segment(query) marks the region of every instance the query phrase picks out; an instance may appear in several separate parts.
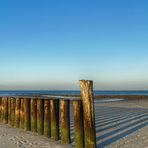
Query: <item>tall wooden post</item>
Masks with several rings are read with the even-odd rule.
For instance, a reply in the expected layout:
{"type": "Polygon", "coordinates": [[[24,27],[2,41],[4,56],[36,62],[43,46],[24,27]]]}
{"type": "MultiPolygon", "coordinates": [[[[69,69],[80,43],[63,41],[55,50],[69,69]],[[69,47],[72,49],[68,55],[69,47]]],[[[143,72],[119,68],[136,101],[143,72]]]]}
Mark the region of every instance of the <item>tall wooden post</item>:
{"type": "Polygon", "coordinates": [[[84,127],[85,143],[85,147],[88,148],[96,148],[96,137],[95,122],[94,105],[93,87],[93,82],[89,80],[80,80],[79,83],[80,83],[80,87],[82,100],[83,107],[84,123],[84,127]]]}
{"type": "Polygon", "coordinates": [[[18,128],[19,128],[20,124],[20,105],[21,103],[20,98],[16,98],[15,112],[15,127],[18,128]]]}
{"type": "Polygon", "coordinates": [[[69,112],[70,114],[69,109],[69,100],[60,100],[60,123],[61,137],[61,143],[64,144],[69,144],[70,142],[70,117],[69,112]]]}
{"type": "Polygon", "coordinates": [[[37,100],[34,98],[32,98],[31,101],[31,112],[30,110],[31,114],[31,131],[36,132],[37,132],[37,100]]]}
{"type": "Polygon", "coordinates": [[[50,100],[45,99],[44,102],[44,135],[47,137],[51,137],[51,128],[50,115],[50,100]]]}
{"type": "Polygon", "coordinates": [[[20,111],[20,128],[24,129],[24,98],[21,98],[21,102],[20,111]]]}
{"type": "Polygon", "coordinates": [[[50,100],[50,109],[51,123],[51,138],[53,138],[55,140],[59,140],[59,100],[50,100]]]}
{"type": "Polygon", "coordinates": [[[44,129],[44,100],[39,98],[37,100],[37,130],[38,134],[43,135],[44,129]]]}
{"type": "Polygon", "coordinates": [[[83,114],[82,101],[80,100],[74,100],[73,103],[73,108],[74,124],[74,135],[75,147],[78,148],[83,148],[84,146],[84,133],[83,118],[83,114]]]}
{"type": "Polygon", "coordinates": [[[24,98],[24,129],[26,130],[30,130],[30,99],[28,98],[24,98]]]}

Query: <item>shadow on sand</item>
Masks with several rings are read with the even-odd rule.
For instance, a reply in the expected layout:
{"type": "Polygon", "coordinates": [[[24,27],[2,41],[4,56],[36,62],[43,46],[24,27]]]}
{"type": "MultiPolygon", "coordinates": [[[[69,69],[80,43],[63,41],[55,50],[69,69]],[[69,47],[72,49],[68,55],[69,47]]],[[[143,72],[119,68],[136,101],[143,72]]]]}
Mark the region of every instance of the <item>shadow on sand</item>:
{"type": "Polygon", "coordinates": [[[148,125],[148,109],[136,108],[127,108],[109,107],[97,107],[95,108],[96,114],[96,128],[97,142],[97,146],[98,148],[102,148],[130,134],[147,125],[148,125]]]}
{"type": "MultiPolygon", "coordinates": [[[[103,148],[116,141],[130,134],[147,125],[148,125],[148,109],[138,108],[126,108],[116,107],[100,106],[96,106],[95,104],[95,114],[96,132],[97,148],[103,148]]],[[[73,143],[74,141],[73,120],[72,117],[73,116],[71,113],[71,139],[73,143]]]]}

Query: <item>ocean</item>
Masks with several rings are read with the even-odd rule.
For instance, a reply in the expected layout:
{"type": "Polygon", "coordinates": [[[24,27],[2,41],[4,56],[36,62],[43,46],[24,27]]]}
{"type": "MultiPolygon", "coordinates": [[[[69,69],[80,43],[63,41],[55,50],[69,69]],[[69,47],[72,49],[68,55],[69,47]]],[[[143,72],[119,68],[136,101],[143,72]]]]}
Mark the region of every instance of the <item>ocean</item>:
{"type": "MultiPolygon", "coordinates": [[[[21,93],[21,95],[25,94],[23,95],[28,94],[28,95],[31,94],[29,95],[34,94],[50,94],[48,95],[52,94],[52,95],[54,94],[63,95],[67,94],[70,95],[74,94],[72,95],[76,95],[80,94],[80,91],[72,90],[74,91],[70,90],[59,90],[61,91],[57,90],[0,90],[0,96],[5,95],[20,95],[21,93]]],[[[103,90],[105,91],[101,90],[102,91],[98,90],[95,90],[94,93],[96,95],[148,95],[148,91],[147,90],[141,91],[142,90],[136,91],[138,90],[133,91],[135,90],[131,91],[117,91],[107,90],[109,91],[103,90]]]]}

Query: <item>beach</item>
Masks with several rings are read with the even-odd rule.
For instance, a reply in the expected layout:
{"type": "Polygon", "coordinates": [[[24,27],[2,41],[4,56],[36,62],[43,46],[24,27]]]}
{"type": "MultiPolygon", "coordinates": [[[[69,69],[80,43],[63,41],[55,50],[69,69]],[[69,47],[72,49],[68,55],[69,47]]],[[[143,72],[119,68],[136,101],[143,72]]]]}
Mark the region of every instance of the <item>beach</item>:
{"type": "Polygon", "coordinates": [[[111,102],[98,103],[95,105],[96,111],[96,123],[97,143],[97,147],[102,148],[104,147],[109,148],[138,148],[147,148],[148,146],[148,100],[146,99],[137,99],[133,100],[132,99],[128,100],[111,102]]]}
{"type": "MultiPolygon", "coordinates": [[[[124,99],[126,100],[111,102],[107,102],[95,103],[96,130],[97,140],[97,147],[100,148],[106,147],[109,148],[129,148],[127,147],[134,148],[147,148],[148,146],[148,107],[148,100],[146,99],[136,99],[132,100],[132,99],[128,100],[124,99]]],[[[75,146],[71,145],[61,145],[59,140],[56,142],[51,139],[45,137],[29,131],[24,131],[23,129],[19,129],[12,127],[8,125],[0,124],[0,147],[3,148],[38,148],[71,148],[75,146]]],[[[71,133],[73,133],[73,129],[71,129],[71,133]]]]}
{"type": "Polygon", "coordinates": [[[54,141],[48,138],[41,136],[40,136],[36,133],[31,132],[29,131],[25,131],[22,129],[15,128],[8,125],[0,124],[0,148],[72,148],[72,146],[70,145],[61,145],[59,141],[57,142],[54,141]]]}
{"type": "Polygon", "coordinates": [[[31,0],[1,0],[0,3],[0,68],[1,72],[0,77],[0,148],[102,148],[148,148],[148,68],[147,70],[148,62],[148,1],[128,0],[114,0],[82,1],[78,0],[68,1],[61,1],[39,0],[35,1],[31,0]]]}

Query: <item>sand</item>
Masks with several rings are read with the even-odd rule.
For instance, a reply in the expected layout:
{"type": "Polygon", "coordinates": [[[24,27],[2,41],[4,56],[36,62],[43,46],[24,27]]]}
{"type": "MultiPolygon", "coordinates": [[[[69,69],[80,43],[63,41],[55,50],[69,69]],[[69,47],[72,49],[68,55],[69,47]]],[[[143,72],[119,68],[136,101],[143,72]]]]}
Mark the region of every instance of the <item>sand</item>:
{"type": "Polygon", "coordinates": [[[97,103],[99,104],[95,105],[96,111],[96,121],[97,141],[97,147],[100,148],[148,148],[148,100],[144,99],[145,100],[132,100],[115,102],[101,103],[97,103]]]}
{"type": "Polygon", "coordinates": [[[60,141],[56,142],[51,140],[52,139],[46,138],[47,137],[37,135],[37,133],[35,133],[28,131],[27,132],[22,129],[19,129],[13,128],[8,125],[6,125],[0,124],[0,148],[64,148],[70,148],[73,146],[69,145],[60,145],[60,141]]]}

